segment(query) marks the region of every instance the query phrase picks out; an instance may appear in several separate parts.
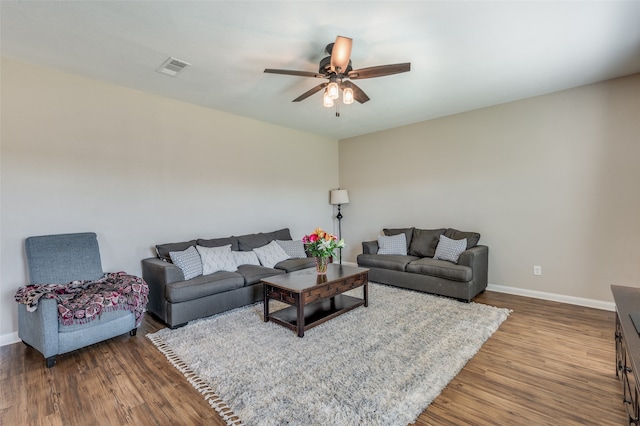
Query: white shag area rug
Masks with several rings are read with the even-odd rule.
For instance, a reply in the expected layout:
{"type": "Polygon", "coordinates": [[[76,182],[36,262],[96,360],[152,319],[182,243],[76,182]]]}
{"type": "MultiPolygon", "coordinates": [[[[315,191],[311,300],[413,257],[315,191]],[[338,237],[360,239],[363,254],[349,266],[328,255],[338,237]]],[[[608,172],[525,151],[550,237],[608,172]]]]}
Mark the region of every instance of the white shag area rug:
{"type": "MultiPolygon", "coordinates": [[[[230,425],[406,425],[414,421],[458,373],[509,315],[509,310],[476,303],[465,303],[442,297],[371,283],[369,287],[369,307],[360,307],[309,330],[300,339],[293,331],[272,322],[263,323],[263,303],[256,304],[192,322],[178,330],[164,329],[147,336],[204,396],[230,425]]],[[[271,301],[272,312],[286,305],[271,301]]],[[[359,296],[363,293],[358,288],[355,294],[359,296]]]]}

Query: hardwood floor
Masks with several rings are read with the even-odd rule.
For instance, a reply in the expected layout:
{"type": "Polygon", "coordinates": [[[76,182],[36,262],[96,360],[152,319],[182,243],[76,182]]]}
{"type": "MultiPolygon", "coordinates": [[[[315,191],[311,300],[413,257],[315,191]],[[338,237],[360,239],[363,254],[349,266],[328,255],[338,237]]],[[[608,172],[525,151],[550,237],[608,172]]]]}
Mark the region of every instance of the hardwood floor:
{"type": "MultiPolygon", "coordinates": [[[[622,388],[615,374],[614,313],[605,311],[486,291],[474,301],[512,309],[513,313],[441,394],[417,419],[416,425],[585,425],[627,425],[622,399],[622,388]]],[[[56,367],[47,369],[40,353],[20,343],[0,347],[0,425],[48,425],[195,424],[224,425],[223,421],[202,397],[144,335],[164,327],[147,314],[135,338],[125,335],[59,357],[56,367]]]]}

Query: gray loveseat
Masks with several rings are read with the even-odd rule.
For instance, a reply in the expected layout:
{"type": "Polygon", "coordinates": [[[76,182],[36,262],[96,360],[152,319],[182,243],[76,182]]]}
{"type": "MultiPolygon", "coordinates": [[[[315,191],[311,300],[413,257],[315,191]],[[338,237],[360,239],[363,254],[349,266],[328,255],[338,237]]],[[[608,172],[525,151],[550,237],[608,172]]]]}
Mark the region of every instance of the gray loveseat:
{"type": "Polygon", "coordinates": [[[454,298],[468,302],[486,289],[488,277],[488,246],[478,245],[480,234],[473,232],[463,232],[450,228],[428,230],[413,228],[384,229],[384,236],[378,237],[377,241],[362,242],[364,252],[357,257],[358,266],[369,268],[369,279],[372,281],[454,298]],[[407,247],[399,247],[399,240],[407,247]],[[379,243],[387,246],[380,248],[379,243]]]}
{"type": "Polygon", "coordinates": [[[277,231],[211,239],[198,239],[184,242],[161,244],[156,246],[157,257],[142,259],[142,274],[149,287],[149,299],[146,310],[173,328],[184,324],[189,321],[257,302],[263,300],[263,290],[260,280],[266,277],[315,266],[315,259],[307,256],[300,241],[293,241],[288,227],[277,231]],[[231,267],[211,273],[204,273],[185,280],[185,271],[172,262],[170,253],[183,252],[192,247],[198,248],[198,253],[205,252],[207,248],[224,248],[229,245],[235,258],[250,257],[254,249],[260,250],[273,242],[277,242],[286,247],[288,241],[298,249],[291,254],[298,255],[277,262],[273,267],[263,266],[254,260],[248,263],[238,262],[231,267]]]}

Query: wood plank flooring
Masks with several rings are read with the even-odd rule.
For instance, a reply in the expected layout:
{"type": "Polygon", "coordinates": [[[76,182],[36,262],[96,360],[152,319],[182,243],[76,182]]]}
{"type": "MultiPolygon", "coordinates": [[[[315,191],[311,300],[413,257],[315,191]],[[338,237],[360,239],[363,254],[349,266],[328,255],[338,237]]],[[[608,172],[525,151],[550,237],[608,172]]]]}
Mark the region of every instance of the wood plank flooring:
{"type": "MultiPolygon", "coordinates": [[[[476,302],[513,309],[513,313],[441,394],[417,419],[415,425],[627,425],[622,399],[622,388],[615,374],[614,313],[605,311],[487,291],[476,298],[476,302]]],[[[125,335],[59,357],[56,367],[47,369],[40,353],[20,343],[0,347],[0,425],[125,425],[172,425],[224,425],[223,421],[202,397],[153,345],[144,335],[164,327],[150,315],[146,315],[136,337],[125,335]]]]}

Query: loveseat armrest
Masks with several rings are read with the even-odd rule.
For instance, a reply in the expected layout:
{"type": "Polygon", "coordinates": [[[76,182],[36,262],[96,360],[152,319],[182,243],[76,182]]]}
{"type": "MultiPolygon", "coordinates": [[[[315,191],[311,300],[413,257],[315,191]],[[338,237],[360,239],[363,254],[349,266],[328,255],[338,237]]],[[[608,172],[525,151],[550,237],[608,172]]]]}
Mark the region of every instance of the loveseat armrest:
{"type": "Polygon", "coordinates": [[[377,241],[368,241],[366,242],[362,242],[363,254],[377,254],[378,250],[378,245],[377,241]]]}
{"type": "Polygon", "coordinates": [[[489,247],[482,245],[478,245],[463,252],[459,257],[458,264],[470,267],[473,273],[473,280],[481,285],[482,289],[486,287],[488,280],[488,255],[489,247]]]}
{"type": "Polygon", "coordinates": [[[164,320],[166,296],[166,285],[178,281],[184,281],[184,275],[181,269],[175,265],[157,258],[148,258],[142,260],[142,275],[149,288],[147,310],[164,320]]]}

